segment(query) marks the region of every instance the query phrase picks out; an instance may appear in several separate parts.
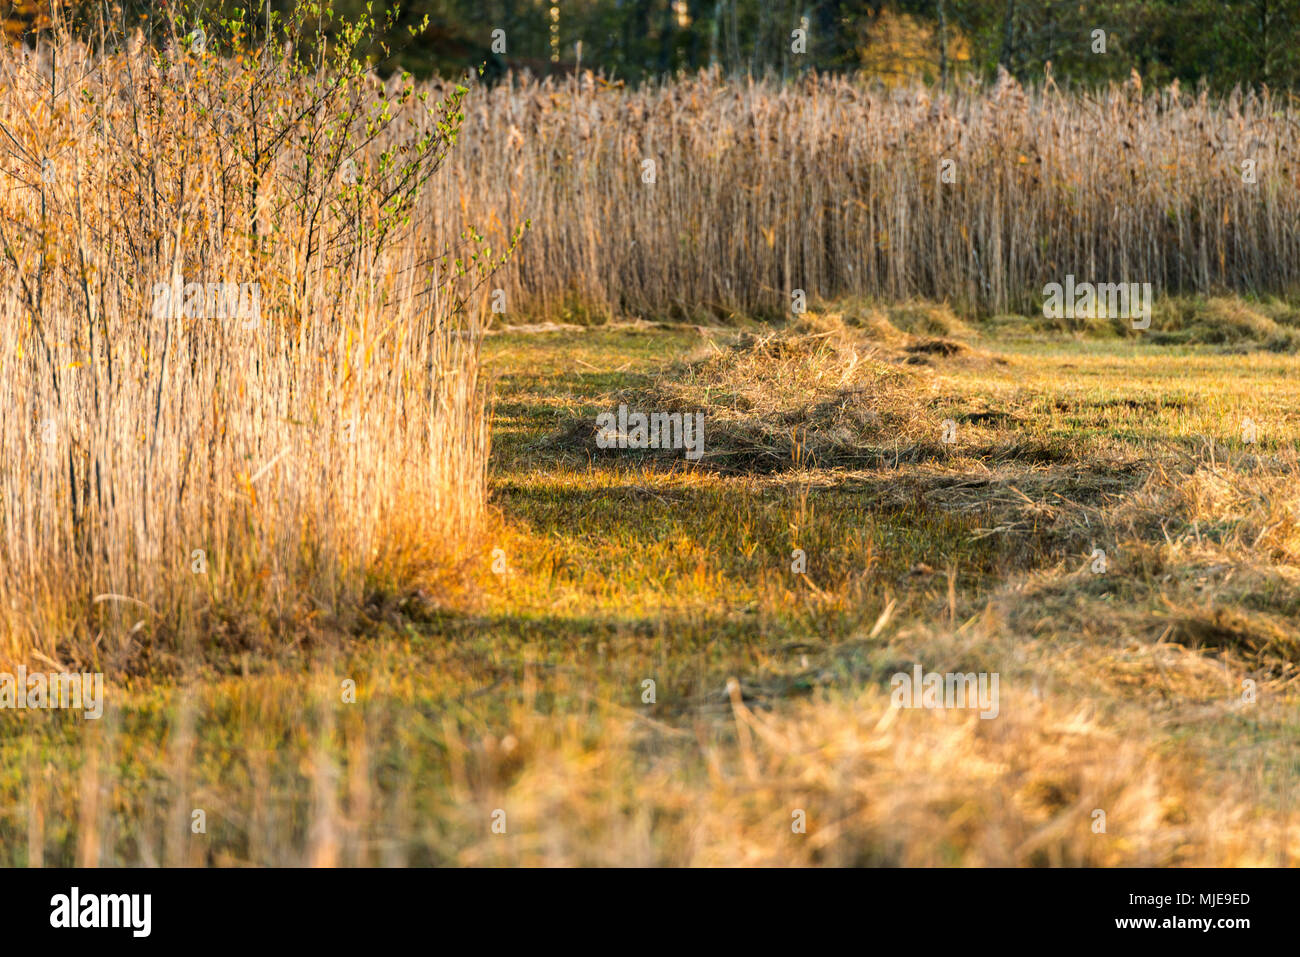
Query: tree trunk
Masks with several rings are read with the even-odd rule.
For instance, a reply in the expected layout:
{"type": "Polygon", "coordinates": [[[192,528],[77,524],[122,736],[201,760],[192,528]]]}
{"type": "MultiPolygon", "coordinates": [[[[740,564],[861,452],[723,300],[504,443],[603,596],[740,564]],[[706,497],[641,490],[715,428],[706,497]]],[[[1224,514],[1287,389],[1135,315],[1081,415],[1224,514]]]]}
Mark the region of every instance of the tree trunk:
{"type": "Polygon", "coordinates": [[[946,91],[948,87],[947,27],[946,5],[945,0],[937,0],[938,36],[939,53],[940,89],[946,91]]]}
{"type": "Polygon", "coordinates": [[[1014,76],[1014,71],[1012,62],[1013,50],[1013,24],[1015,9],[1015,0],[1007,0],[1003,28],[1003,42],[1000,57],[1000,63],[1008,72],[1014,76]]]}

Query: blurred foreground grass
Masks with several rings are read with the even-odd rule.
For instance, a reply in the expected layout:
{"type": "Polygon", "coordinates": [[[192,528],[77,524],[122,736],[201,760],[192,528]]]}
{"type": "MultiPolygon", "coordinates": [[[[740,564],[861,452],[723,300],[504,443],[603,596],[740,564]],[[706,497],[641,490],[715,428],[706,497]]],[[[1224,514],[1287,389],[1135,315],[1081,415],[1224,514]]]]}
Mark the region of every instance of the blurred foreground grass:
{"type": "Polygon", "coordinates": [[[496,525],[458,579],[403,594],[378,583],[363,625],[319,630],[279,660],[252,659],[178,683],[111,683],[103,721],[64,714],[7,712],[0,724],[0,861],[6,864],[414,865],[593,864],[1247,865],[1297,863],[1297,623],[1300,619],[1300,359],[1256,344],[1146,340],[1018,322],[962,323],[942,307],[847,305],[781,329],[637,325],[495,334],[486,349],[497,392],[491,486],[496,525]],[[596,415],[619,403],[677,402],[706,412],[706,457],[695,465],[672,453],[601,452],[587,439],[596,415]],[[889,677],[918,663],[928,671],[999,672],[1000,716],[890,708],[889,677]],[[807,555],[806,574],[790,570],[795,548],[807,555]],[[943,420],[955,422],[955,442],[941,442],[943,420]]]}

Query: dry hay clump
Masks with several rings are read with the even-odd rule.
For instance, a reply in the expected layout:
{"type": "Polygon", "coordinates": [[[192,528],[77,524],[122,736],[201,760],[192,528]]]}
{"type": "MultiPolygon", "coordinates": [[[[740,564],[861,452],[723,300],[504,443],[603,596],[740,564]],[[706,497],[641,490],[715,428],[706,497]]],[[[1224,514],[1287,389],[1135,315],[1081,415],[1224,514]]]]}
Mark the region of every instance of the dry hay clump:
{"type": "Polygon", "coordinates": [[[743,333],[732,346],[667,374],[646,390],[619,396],[619,401],[643,410],[703,413],[705,434],[704,463],[717,468],[771,471],[780,469],[876,463],[914,452],[918,444],[940,434],[928,411],[928,385],[919,373],[898,366],[898,354],[872,344],[839,323],[810,321],[765,334],[743,333]]]}
{"type": "Polygon", "coordinates": [[[1198,344],[1223,346],[1239,350],[1252,347],[1270,351],[1292,353],[1300,350],[1300,310],[1279,301],[1261,303],[1232,298],[1211,298],[1207,300],[1175,300],[1167,302],[1157,309],[1149,341],[1154,344],[1198,344]]]}
{"type": "Polygon", "coordinates": [[[942,337],[948,339],[964,339],[972,337],[975,333],[969,325],[955,314],[950,305],[946,303],[935,304],[917,301],[883,307],[885,319],[894,327],[907,333],[924,338],[942,337]]]}
{"type": "Polygon", "coordinates": [[[1214,547],[1227,555],[1300,572],[1300,464],[1292,454],[1250,471],[1226,463],[1203,464],[1184,474],[1157,471],[1134,498],[1121,504],[1117,514],[1130,527],[1159,524],[1169,536],[1171,527],[1179,530],[1179,541],[1192,534],[1203,547],[1214,547]]]}
{"type": "Polygon", "coordinates": [[[1231,789],[1209,792],[1168,759],[1142,747],[1140,734],[1118,734],[1085,712],[1068,710],[1057,698],[1040,699],[1008,684],[1002,688],[999,719],[984,721],[964,711],[902,711],[891,707],[887,693],[873,685],[854,698],[832,696],[804,701],[778,713],[757,712],[732,693],[736,746],[709,750],[708,769],[684,776],[678,747],[695,750],[691,737],[665,741],[658,730],[604,715],[599,751],[585,744],[573,726],[531,723],[520,735],[520,749],[550,759],[533,761],[501,792],[482,795],[515,808],[522,830],[542,836],[538,841],[510,845],[482,837],[461,852],[460,863],[580,865],[615,864],[901,866],[1074,866],[1173,865],[1195,861],[1242,865],[1295,860],[1295,841],[1231,789]],[[1093,810],[1106,808],[1107,832],[1093,833],[1093,810]],[[806,833],[792,833],[792,808],[805,811],[806,833]],[[601,840],[575,841],[575,835],[595,835],[601,840]]]}
{"type": "MultiPolygon", "coordinates": [[[[671,368],[645,388],[622,391],[609,400],[610,409],[623,405],[631,412],[703,415],[705,438],[701,464],[717,469],[765,472],[791,468],[863,467],[940,457],[952,450],[941,443],[943,417],[929,370],[904,368],[942,363],[985,366],[1006,360],[937,332],[974,335],[946,306],[910,304],[888,309],[846,307],[842,310],[807,314],[798,321],[772,331],[739,333],[724,350],[715,346],[707,356],[671,368]],[[896,321],[923,334],[905,331],[896,321]]],[[[596,427],[586,419],[567,430],[558,440],[600,455],[596,427]]],[[[1014,445],[985,448],[987,454],[1013,458],[1024,454],[1024,447],[1014,445]]],[[[663,449],[658,455],[681,457],[682,451],[663,449]]],[[[964,417],[978,422],[979,412],[964,417]]]]}
{"type": "Polygon", "coordinates": [[[887,359],[914,365],[930,365],[936,359],[959,359],[963,365],[1005,364],[1005,360],[971,344],[980,333],[956,314],[949,304],[914,300],[902,303],[862,306],[851,301],[839,304],[819,317],[813,317],[806,321],[832,327],[838,325],[862,331],[887,359]]]}
{"type": "Polygon", "coordinates": [[[1004,594],[1010,618],[1032,628],[1037,623],[1084,636],[1171,641],[1187,647],[1222,652],[1246,661],[1254,671],[1289,680],[1300,670],[1300,490],[1300,470],[1293,459],[1280,468],[1244,472],[1222,464],[1202,465],[1189,472],[1155,471],[1141,488],[1109,509],[1096,529],[1096,543],[1108,554],[1105,574],[1097,574],[1082,556],[1072,567],[1042,571],[1004,594]]]}

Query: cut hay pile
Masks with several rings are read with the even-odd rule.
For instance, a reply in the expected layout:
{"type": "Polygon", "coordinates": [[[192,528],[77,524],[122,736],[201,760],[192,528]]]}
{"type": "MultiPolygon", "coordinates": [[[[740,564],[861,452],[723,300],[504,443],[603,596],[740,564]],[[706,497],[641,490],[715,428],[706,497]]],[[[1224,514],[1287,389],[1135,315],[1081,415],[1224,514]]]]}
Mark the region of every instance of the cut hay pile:
{"type": "MultiPolygon", "coordinates": [[[[870,343],[838,323],[829,329],[808,322],[762,334],[744,333],[732,344],[700,360],[673,369],[644,389],[621,392],[610,403],[645,412],[703,413],[705,441],[701,464],[717,469],[765,472],[791,468],[865,465],[915,455],[922,444],[939,440],[940,428],[928,409],[928,385],[920,373],[903,367],[907,354],[870,343]]],[[[581,423],[574,436],[591,449],[596,445],[591,422],[581,423]]],[[[681,451],[663,450],[658,454],[681,457],[681,451]]]]}
{"type": "Polygon", "coordinates": [[[1232,298],[1211,298],[1207,300],[1185,300],[1171,301],[1157,313],[1149,340],[1152,344],[1181,343],[1224,346],[1237,350],[1254,347],[1274,352],[1293,353],[1300,349],[1300,310],[1280,301],[1253,302],[1232,298]]]}
{"type": "Polygon", "coordinates": [[[1012,619],[1031,633],[1044,628],[1066,630],[1107,643],[1160,640],[1243,662],[1254,677],[1291,681],[1300,671],[1300,472],[1294,457],[1266,469],[1246,470],[1221,463],[1200,465],[1182,473],[1157,468],[1143,486],[1094,519],[1093,539],[1107,553],[1107,568],[1100,575],[1084,560],[1036,574],[1004,595],[1012,619]]]}

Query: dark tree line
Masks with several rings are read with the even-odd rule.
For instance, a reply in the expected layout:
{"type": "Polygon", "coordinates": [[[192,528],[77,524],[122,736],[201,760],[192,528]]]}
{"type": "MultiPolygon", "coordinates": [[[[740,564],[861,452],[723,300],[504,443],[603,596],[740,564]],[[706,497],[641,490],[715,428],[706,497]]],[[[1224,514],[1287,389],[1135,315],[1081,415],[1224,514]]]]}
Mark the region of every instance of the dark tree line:
{"type": "Polygon", "coordinates": [[[1022,80],[1042,79],[1049,66],[1056,81],[1087,84],[1126,79],[1133,69],[1152,82],[1208,83],[1219,90],[1240,84],[1292,87],[1300,86],[1300,0],[838,0],[540,0],[427,0],[414,3],[412,13],[425,13],[486,48],[492,28],[506,30],[507,61],[549,62],[557,52],[562,65],[575,65],[580,41],[582,64],[634,82],[679,70],[694,70],[713,65],[728,73],[793,75],[808,70],[835,71],[871,68],[873,46],[886,32],[887,23],[905,17],[918,28],[915,48],[898,52],[924,61],[918,73],[934,81],[968,72],[989,79],[1001,65],[1022,80]],[[792,31],[806,29],[805,53],[792,52],[792,31]],[[558,43],[552,46],[551,23],[556,23],[558,43]],[[1104,53],[1096,33],[1104,32],[1104,53]]]}
{"type": "MultiPolygon", "coordinates": [[[[418,73],[453,73],[483,65],[489,77],[511,68],[566,73],[580,65],[632,83],[672,73],[714,67],[728,74],[792,77],[810,70],[884,72],[883,64],[907,63],[910,77],[944,83],[965,76],[992,78],[1001,66],[1021,80],[1041,80],[1049,69],[1058,83],[1093,84],[1126,79],[1134,69],[1148,82],[1206,83],[1221,91],[1237,84],[1300,87],[1300,0],[409,0],[373,4],[376,15],[401,8],[387,51],[372,51],[386,66],[401,66],[418,73]]],[[[224,0],[175,0],[171,3],[124,1],[145,17],[184,7],[212,14],[231,5],[263,10],[268,0],[239,4],[224,0]]],[[[361,14],[368,0],[335,0],[334,6],[344,17],[361,14]]],[[[9,10],[48,7],[49,0],[7,3],[9,10]]],[[[284,8],[289,0],[269,0],[273,7],[284,8]]]]}

